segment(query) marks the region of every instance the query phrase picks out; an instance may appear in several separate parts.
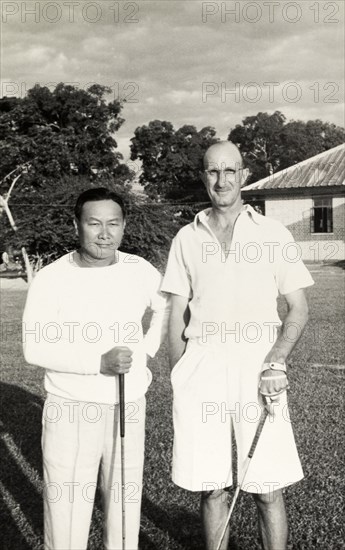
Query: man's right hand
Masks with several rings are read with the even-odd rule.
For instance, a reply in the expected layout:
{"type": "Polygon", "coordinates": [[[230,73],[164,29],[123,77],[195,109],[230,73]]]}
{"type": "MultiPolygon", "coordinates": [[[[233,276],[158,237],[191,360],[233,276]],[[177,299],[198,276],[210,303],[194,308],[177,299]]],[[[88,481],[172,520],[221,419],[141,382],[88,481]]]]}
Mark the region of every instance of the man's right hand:
{"type": "Polygon", "coordinates": [[[124,374],[128,373],[132,363],[132,356],[133,352],[129,348],[125,346],[118,346],[112,348],[101,356],[101,362],[100,373],[107,376],[114,376],[120,374],[124,374]]]}

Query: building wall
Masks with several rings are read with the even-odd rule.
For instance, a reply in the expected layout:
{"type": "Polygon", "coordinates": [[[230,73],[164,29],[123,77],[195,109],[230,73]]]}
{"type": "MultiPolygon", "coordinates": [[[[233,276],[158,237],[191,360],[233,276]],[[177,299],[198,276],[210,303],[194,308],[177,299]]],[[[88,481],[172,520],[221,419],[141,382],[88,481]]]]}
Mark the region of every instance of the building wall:
{"type": "Polygon", "coordinates": [[[300,197],[296,198],[281,198],[277,199],[266,198],[265,205],[265,212],[266,216],[271,217],[280,221],[290,230],[296,241],[301,246],[302,259],[309,261],[324,261],[341,260],[345,259],[345,197],[333,197],[333,233],[311,233],[310,227],[311,223],[310,219],[313,202],[311,197],[300,197]]]}

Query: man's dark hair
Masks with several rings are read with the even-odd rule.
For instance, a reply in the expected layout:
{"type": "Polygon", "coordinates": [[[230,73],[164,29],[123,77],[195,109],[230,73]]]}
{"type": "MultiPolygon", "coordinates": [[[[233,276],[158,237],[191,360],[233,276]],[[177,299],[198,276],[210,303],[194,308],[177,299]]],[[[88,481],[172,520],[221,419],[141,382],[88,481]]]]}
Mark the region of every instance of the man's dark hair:
{"type": "Polygon", "coordinates": [[[123,216],[124,220],[126,216],[126,211],[125,207],[124,202],[121,196],[107,188],[103,187],[99,187],[86,190],[80,194],[76,202],[74,210],[75,218],[80,222],[82,211],[83,205],[87,202],[93,201],[110,200],[114,202],[119,205],[122,211],[123,216]]]}

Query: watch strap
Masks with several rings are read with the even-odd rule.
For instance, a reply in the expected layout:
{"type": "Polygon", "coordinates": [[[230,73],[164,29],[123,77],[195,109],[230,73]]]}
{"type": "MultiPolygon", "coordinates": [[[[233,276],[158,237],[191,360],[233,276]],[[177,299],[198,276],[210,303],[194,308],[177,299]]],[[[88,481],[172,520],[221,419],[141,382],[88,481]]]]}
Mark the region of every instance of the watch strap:
{"type": "Polygon", "coordinates": [[[266,370],[275,370],[282,371],[286,373],[287,371],[286,367],[286,363],[270,362],[265,362],[262,367],[261,372],[265,371],[266,370]]]}

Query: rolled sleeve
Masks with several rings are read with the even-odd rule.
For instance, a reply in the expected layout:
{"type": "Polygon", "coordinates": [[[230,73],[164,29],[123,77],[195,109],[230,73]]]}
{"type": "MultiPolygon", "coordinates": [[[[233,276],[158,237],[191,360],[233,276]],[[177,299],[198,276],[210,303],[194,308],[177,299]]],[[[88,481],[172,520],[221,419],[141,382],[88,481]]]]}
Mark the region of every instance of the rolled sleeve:
{"type": "Polygon", "coordinates": [[[282,226],[280,244],[277,260],[275,264],[275,278],[278,290],[283,295],[288,294],[297,290],[311,286],[315,283],[314,282],[308,270],[301,259],[301,248],[295,241],[290,231],[282,226]]]}

